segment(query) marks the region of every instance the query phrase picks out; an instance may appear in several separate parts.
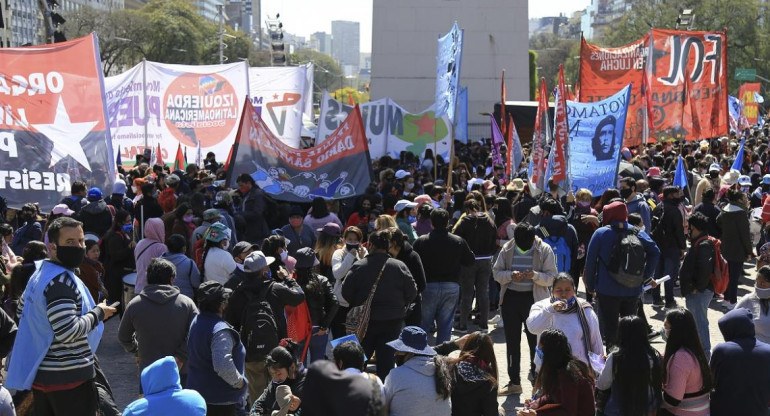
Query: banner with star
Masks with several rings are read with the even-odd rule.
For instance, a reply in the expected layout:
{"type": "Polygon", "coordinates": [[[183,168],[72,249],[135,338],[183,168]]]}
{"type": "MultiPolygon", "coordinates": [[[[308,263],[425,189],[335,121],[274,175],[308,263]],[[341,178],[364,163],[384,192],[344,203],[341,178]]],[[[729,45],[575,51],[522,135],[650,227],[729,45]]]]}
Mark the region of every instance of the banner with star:
{"type": "Polygon", "coordinates": [[[144,61],[120,75],[105,78],[108,117],[113,139],[113,146],[122,150],[122,158],[127,162],[134,162],[137,154],[142,154],[145,148],[156,149],[160,146],[161,158],[165,161],[172,161],[174,153],[180,144],[185,148],[200,149],[202,153],[214,152],[218,160],[225,161],[236,135],[239,119],[248,91],[248,64],[244,62],[221,65],[177,65],[144,61]]]}
{"type": "Polygon", "coordinates": [[[310,106],[310,111],[312,115],[312,101],[307,98],[312,98],[313,78],[313,67],[310,63],[294,67],[255,67],[249,68],[249,94],[252,104],[270,130],[284,142],[291,147],[300,148],[300,136],[304,114],[308,114],[306,106],[310,106]]]}
{"type": "MultiPolygon", "coordinates": [[[[416,114],[410,113],[389,98],[379,100],[359,105],[361,112],[371,157],[375,159],[388,155],[398,159],[401,151],[409,151],[423,159],[426,150],[430,149],[447,160],[450,152],[451,136],[451,123],[447,116],[436,117],[432,108],[416,114]]],[[[354,107],[334,99],[326,92],[322,100],[316,140],[316,146],[325,141],[343,122],[354,107]]]]}
{"type": "Polygon", "coordinates": [[[109,128],[106,121],[105,94],[97,36],[91,35],[63,43],[17,48],[0,48],[0,195],[6,198],[9,207],[20,209],[26,202],[38,202],[42,212],[48,212],[69,193],[72,182],[79,180],[85,182],[87,187],[98,187],[108,194],[111,192],[115,168],[109,128]]]}
{"type": "Polygon", "coordinates": [[[356,106],[341,125],[322,143],[308,149],[296,149],[287,145],[272,133],[250,102],[246,102],[228,172],[227,184],[236,189],[236,178],[243,173],[249,173],[262,190],[269,194],[276,200],[301,203],[306,203],[317,197],[329,199],[343,199],[361,195],[372,181],[371,161],[368,150],[360,109],[356,106]]]}

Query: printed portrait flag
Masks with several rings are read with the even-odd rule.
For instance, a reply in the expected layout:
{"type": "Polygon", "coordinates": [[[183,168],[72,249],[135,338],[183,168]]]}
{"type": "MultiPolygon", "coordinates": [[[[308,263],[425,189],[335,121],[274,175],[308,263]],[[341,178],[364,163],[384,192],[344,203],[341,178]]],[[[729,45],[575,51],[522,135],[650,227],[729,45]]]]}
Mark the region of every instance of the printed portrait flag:
{"type": "Polygon", "coordinates": [[[492,141],[491,155],[492,157],[492,168],[496,165],[503,165],[503,158],[501,152],[502,145],[504,142],[503,136],[497,123],[494,117],[494,115],[490,115],[490,121],[492,141]]]}
{"type": "Polygon", "coordinates": [[[459,28],[456,21],[449,32],[438,40],[435,101],[436,117],[447,115],[450,120],[454,123],[459,83],[462,56],[463,40],[463,30],[459,28]]]}
{"type": "Polygon", "coordinates": [[[9,207],[19,209],[27,202],[39,202],[41,212],[48,212],[66,196],[70,194],[71,183],[77,180],[85,182],[87,187],[96,187],[111,191],[115,176],[115,162],[106,112],[104,87],[97,36],[92,34],[67,42],[19,48],[0,48],[0,193],[6,200],[9,207]]]}
{"type": "Polygon", "coordinates": [[[249,102],[245,106],[228,172],[227,184],[235,189],[237,176],[243,173],[249,173],[260,188],[276,200],[300,203],[306,203],[317,197],[328,199],[343,199],[361,195],[372,181],[371,162],[360,111],[357,105],[338,129],[321,144],[309,149],[296,149],[288,146],[271,132],[249,102]]]}

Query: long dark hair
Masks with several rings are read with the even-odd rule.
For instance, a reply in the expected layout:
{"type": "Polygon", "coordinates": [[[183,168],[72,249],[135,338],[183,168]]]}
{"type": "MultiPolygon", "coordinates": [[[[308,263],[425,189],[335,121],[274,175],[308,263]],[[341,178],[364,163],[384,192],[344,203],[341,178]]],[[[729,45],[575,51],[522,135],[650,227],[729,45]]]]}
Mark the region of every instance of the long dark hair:
{"type": "Polygon", "coordinates": [[[318,278],[318,274],[314,272],[312,268],[295,268],[294,272],[296,280],[306,294],[306,298],[309,295],[323,295],[321,284],[318,278]]]}
{"type": "Polygon", "coordinates": [[[329,215],[328,207],[327,207],[325,199],[321,197],[317,197],[312,200],[311,207],[312,210],[310,214],[312,217],[318,219],[323,218],[329,215]]]}
{"type": "Polygon", "coordinates": [[[503,223],[513,218],[512,217],[512,206],[510,201],[506,198],[502,197],[495,198],[495,203],[498,207],[494,209],[495,219],[495,224],[498,229],[503,223]]]}
{"type": "MultiPolygon", "coordinates": [[[[761,279],[766,282],[770,282],[770,266],[765,265],[760,268],[757,273],[757,279],[761,279]]],[[[768,315],[770,308],[770,299],[763,299],[759,298],[761,310],[761,314],[768,315]]]]}
{"type": "Polygon", "coordinates": [[[448,359],[449,365],[456,365],[461,362],[469,362],[480,368],[486,373],[486,377],[494,386],[498,386],[498,370],[493,341],[489,335],[479,332],[475,332],[468,337],[458,357],[448,359]]]}
{"type": "Polygon", "coordinates": [[[618,380],[622,378],[623,382],[616,383],[621,412],[625,416],[641,416],[649,414],[649,393],[652,389],[656,403],[660,404],[662,399],[661,389],[662,381],[661,363],[659,353],[650,346],[647,335],[648,329],[645,323],[637,316],[625,316],[619,320],[616,348],[613,352],[613,379],[618,380]]]}
{"type": "Polygon", "coordinates": [[[261,250],[265,256],[269,256],[274,257],[275,261],[270,266],[271,272],[276,272],[284,263],[281,259],[277,249],[287,249],[285,237],[283,236],[275,234],[264,239],[261,246],[261,250]]]}
{"type": "Polygon", "coordinates": [[[683,308],[679,307],[668,311],[666,318],[670,326],[670,330],[666,345],[662,369],[663,373],[663,380],[667,380],[667,366],[669,361],[674,355],[678,351],[683,348],[689,351],[698,361],[703,382],[702,391],[710,391],[713,385],[712,374],[704,351],[699,337],[694,318],[691,312],[683,308]]]}
{"type": "Polygon", "coordinates": [[[559,329],[554,328],[550,328],[541,333],[539,342],[542,346],[543,354],[543,360],[541,368],[534,385],[534,389],[540,392],[554,402],[558,403],[562,398],[559,397],[559,371],[566,371],[574,381],[581,379],[591,380],[592,376],[587,365],[573,356],[569,342],[564,332],[559,329]]]}

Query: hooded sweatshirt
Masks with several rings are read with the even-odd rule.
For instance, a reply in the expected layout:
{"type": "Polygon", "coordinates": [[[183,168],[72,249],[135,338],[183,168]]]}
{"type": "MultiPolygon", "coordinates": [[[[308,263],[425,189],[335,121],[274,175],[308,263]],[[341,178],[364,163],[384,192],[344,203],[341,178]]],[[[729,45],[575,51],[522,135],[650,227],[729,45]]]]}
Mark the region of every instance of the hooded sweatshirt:
{"type": "Polygon", "coordinates": [[[83,229],[86,234],[93,234],[101,238],[110,228],[112,224],[113,215],[108,206],[103,200],[99,199],[99,200],[89,202],[88,205],[84,206],[80,211],[77,218],[83,223],[83,229]]]}
{"type": "Polygon", "coordinates": [[[415,356],[401,366],[391,370],[385,382],[386,405],[390,408],[389,416],[445,416],[452,414],[451,400],[442,398],[437,394],[435,384],[435,376],[436,368],[432,357],[426,356],[415,356]]]}
{"type": "Polygon", "coordinates": [[[141,381],[145,396],[129,404],[123,412],[123,416],[162,416],[176,414],[190,416],[204,416],[206,412],[206,403],[202,396],[194,390],[182,389],[180,383],[180,377],[177,369],[177,365],[173,357],[167,356],[156,361],[144,369],[141,374],[141,381]]]}
{"type": "Polygon", "coordinates": [[[165,229],[163,221],[159,218],[149,218],[145,224],[145,237],[138,242],[134,250],[135,259],[137,274],[137,278],[135,286],[135,293],[141,292],[147,284],[146,274],[146,270],[151,260],[161,256],[168,251],[167,247],[164,243],[165,239],[165,229]]]}
{"type": "Polygon", "coordinates": [[[714,389],[711,395],[711,416],[727,416],[739,414],[743,416],[768,415],[768,403],[770,403],[770,346],[755,339],[755,331],[752,315],[747,309],[736,308],[719,319],[718,324],[725,341],[714,348],[710,363],[714,379],[714,389]]]}
{"type": "Polygon", "coordinates": [[[490,380],[490,374],[474,363],[464,361],[460,361],[453,369],[453,380],[451,397],[452,399],[452,416],[459,416],[474,415],[485,416],[498,416],[497,391],[497,385],[490,380]]]}
{"type": "MultiPolygon", "coordinates": [[[[187,338],[190,324],[199,311],[192,300],[186,296],[180,294],[179,288],[169,285],[147,285],[140,294],[132,299],[126,307],[118,332],[118,338],[125,350],[131,353],[138,353],[140,368],[144,368],[160,358],[167,356],[173,356],[185,361],[187,357],[187,338]]],[[[186,374],[186,367],[181,371],[186,374]]]]}

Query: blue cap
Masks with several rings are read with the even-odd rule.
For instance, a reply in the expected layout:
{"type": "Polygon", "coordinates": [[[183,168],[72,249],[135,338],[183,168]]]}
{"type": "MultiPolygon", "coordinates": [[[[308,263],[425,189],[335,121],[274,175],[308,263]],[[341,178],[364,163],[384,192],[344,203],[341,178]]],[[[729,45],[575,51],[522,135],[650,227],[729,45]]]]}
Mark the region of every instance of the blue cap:
{"type": "Polygon", "coordinates": [[[103,195],[101,190],[97,187],[94,187],[88,190],[87,199],[91,201],[94,201],[102,199],[103,195]]]}

